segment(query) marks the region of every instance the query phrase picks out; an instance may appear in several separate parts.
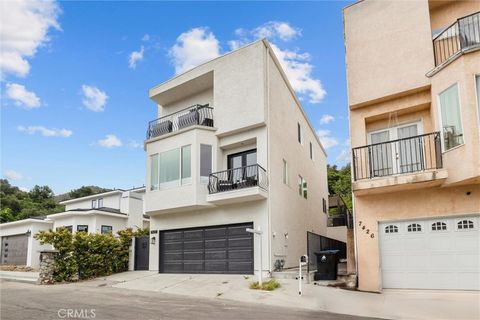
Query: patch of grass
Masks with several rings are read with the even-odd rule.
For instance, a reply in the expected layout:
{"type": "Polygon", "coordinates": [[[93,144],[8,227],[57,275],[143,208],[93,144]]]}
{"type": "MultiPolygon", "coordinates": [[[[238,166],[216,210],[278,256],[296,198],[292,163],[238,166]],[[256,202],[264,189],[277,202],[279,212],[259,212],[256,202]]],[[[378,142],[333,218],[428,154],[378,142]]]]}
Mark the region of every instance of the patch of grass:
{"type": "Polygon", "coordinates": [[[268,291],[272,291],[280,287],[280,283],[274,279],[270,279],[269,281],[263,282],[261,288],[258,282],[254,282],[250,284],[249,288],[252,289],[259,289],[268,291]]]}

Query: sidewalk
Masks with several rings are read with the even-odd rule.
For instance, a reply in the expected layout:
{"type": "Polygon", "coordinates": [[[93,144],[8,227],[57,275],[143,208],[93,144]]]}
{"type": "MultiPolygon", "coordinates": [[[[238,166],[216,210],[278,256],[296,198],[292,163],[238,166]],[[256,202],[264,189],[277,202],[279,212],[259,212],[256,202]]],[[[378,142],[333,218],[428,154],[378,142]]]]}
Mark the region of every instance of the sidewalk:
{"type": "Polygon", "coordinates": [[[298,284],[297,280],[279,279],[282,287],[272,292],[259,291],[249,289],[248,285],[252,282],[252,278],[239,275],[191,275],[161,274],[149,271],[141,272],[127,272],[85,283],[85,285],[97,285],[101,283],[124,289],[160,292],[164,293],[197,297],[232,300],[249,303],[257,303],[275,306],[302,308],[313,310],[319,310],[352,315],[392,319],[480,319],[480,292],[468,291],[386,290],[381,294],[358,292],[329,287],[317,286],[310,284],[303,284],[303,296],[298,296],[298,284]]]}
{"type": "Polygon", "coordinates": [[[30,283],[36,284],[37,280],[39,276],[39,272],[33,272],[11,271],[0,271],[0,279],[11,281],[30,283]]]}

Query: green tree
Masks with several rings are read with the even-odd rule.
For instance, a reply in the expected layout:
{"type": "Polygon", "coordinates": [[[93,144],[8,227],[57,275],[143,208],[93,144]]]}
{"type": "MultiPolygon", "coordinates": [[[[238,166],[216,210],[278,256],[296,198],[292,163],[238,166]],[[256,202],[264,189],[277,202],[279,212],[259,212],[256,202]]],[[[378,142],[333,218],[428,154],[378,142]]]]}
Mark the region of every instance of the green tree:
{"type": "Polygon", "coordinates": [[[79,188],[72,190],[68,193],[68,197],[71,199],[83,197],[96,194],[106,192],[111,190],[109,189],[102,188],[95,186],[83,186],[79,188]]]}
{"type": "Polygon", "coordinates": [[[346,204],[349,209],[352,209],[352,196],[351,173],[351,169],[350,164],[348,164],[340,169],[338,169],[336,165],[327,165],[328,186],[330,194],[336,194],[340,195],[346,204]]]}

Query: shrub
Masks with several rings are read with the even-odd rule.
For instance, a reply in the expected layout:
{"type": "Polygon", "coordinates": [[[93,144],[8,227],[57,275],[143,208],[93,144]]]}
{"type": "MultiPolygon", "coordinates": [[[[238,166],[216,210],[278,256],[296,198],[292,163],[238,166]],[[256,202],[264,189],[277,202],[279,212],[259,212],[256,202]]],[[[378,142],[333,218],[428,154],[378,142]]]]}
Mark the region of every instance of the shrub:
{"type": "Polygon", "coordinates": [[[69,281],[74,281],[78,279],[87,279],[100,276],[104,276],[128,270],[129,252],[132,237],[136,234],[130,229],[123,230],[118,232],[118,237],[113,236],[113,234],[88,234],[84,232],[78,232],[73,234],[65,228],[61,228],[56,231],[42,231],[33,236],[43,244],[51,244],[59,252],[55,260],[54,271],[54,278],[56,282],[69,281]]]}
{"type": "Polygon", "coordinates": [[[250,289],[259,289],[268,291],[272,291],[280,287],[280,283],[274,279],[271,279],[267,281],[262,283],[262,285],[260,288],[259,282],[254,282],[249,285],[250,289]]]}

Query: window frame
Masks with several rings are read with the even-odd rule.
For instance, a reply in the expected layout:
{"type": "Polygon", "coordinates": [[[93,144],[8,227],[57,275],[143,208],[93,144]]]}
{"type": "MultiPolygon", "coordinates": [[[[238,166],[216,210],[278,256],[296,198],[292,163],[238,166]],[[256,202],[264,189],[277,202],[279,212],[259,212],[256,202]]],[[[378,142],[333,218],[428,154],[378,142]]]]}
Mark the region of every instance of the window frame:
{"type": "Polygon", "coordinates": [[[297,138],[298,142],[302,145],[304,144],[304,140],[303,131],[301,124],[298,122],[297,123],[297,138]]]}
{"type": "Polygon", "coordinates": [[[406,225],[406,232],[409,233],[423,233],[424,229],[424,227],[421,223],[417,222],[411,222],[406,225]],[[412,227],[410,231],[410,229],[411,225],[412,227]]]}
{"type": "Polygon", "coordinates": [[[322,198],[322,205],[323,211],[326,215],[327,213],[327,202],[325,198],[322,198]]]}
{"type": "Polygon", "coordinates": [[[441,142],[441,146],[442,154],[458,148],[466,144],[466,142],[463,125],[464,121],[462,115],[462,105],[461,96],[460,91],[461,93],[461,87],[459,82],[457,81],[447,87],[438,93],[437,94],[437,108],[439,123],[439,127],[441,142]],[[457,92],[460,123],[462,131],[462,138],[463,142],[462,143],[448,149],[445,149],[445,141],[443,131],[443,125],[442,108],[440,99],[440,95],[455,86],[457,86],[457,92]]]}
{"type": "Polygon", "coordinates": [[[76,232],[83,232],[88,233],[88,225],[77,225],[76,232]],[[81,227],[85,227],[86,230],[80,230],[81,227]]]}
{"type": "Polygon", "coordinates": [[[113,235],[113,227],[110,225],[101,225],[101,234],[105,234],[112,233],[113,235]],[[109,230],[104,230],[105,228],[109,228],[109,230]]]}
{"type": "Polygon", "coordinates": [[[289,186],[289,176],[288,167],[288,163],[284,158],[283,160],[283,183],[288,186],[289,186]]]}
{"type": "Polygon", "coordinates": [[[93,199],[92,201],[91,199],[91,207],[92,209],[96,209],[97,207],[97,199],[93,199]]]}
{"type": "Polygon", "coordinates": [[[155,191],[168,189],[180,187],[186,185],[192,185],[192,144],[187,144],[179,147],[168,150],[150,155],[150,191],[155,191]],[[171,186],[165,186],[165,182],[163,188],[161,185],[161,167],[160,162],[161,154],[168,152],[174,151],[178,149],[179,157],[178,167],[179,175],[177,180],[178,184],[173,185],[173,180],[171,186]],[[190,177],[183,178],[183,164],[184,148],[190,147],[190,177]],[[158,173],[156,179],[153,181],[152,171],[153,167],[153,159],[156,155],[157,161],[158,173]],[[157,183],[155,189],[153,182],[157,183]]]}
{"type": "Polygon", "coordinates": [[[212,173],[213,169],[213,161],[214,157],[213,152],[213,146],[210,144],[206,144],[200,143],[199,148],[199,159],[198,163],[200,182],[202,184],[208,184],[209,182],[209,175],[212,173]],[[210,173],[206,176],[202,175],[202,146],[208,147],[210,152],[210,173]]]}
{"type": "Polygon", "coordinates": [[[392,224],[388,224],[390,225],[386,225],[383,229],[383,232],[386,234],[399,234],[399,229],[398,225],[392,224]]]}
{"type": "MultiPolygon", "coordinates": [[[[455,231],[463,232],[466,231],[473,231],[477,230],[477,223],[474,218],[468,217],[464,217],[466,218],[456,219],[455,222],[455,231]],[[459,228],[459,224],[465,222],[465,221],[473,223],[472,224],[472,228],[468,227],[469,228],[459,228]]],[[[469,225],[468,223],[467,225],[469,225]]]]}
{"type": "Polygon", "coordinates": [[[314,152],[313,146],[312,142],[309,142],[309,146],[310,158],[312,161],[315,161],[314,152]]]}
{"type": "Polygon", "coordinates": [[[441,232],[449,232],[449,226],[447,222],[448,221],[438,220],[433,220],[430,222],[430,226],[429,231],[432,232],[436,232],[434,233],[441,232]],[[435,228],[437,228],[437,227],[439,224],[442,225],[442,228],[440,229],[433,229],[435,224],[435,228]],[[443,229],[443,224],[444,226],[445,224],[445,229],[443,229]]]}
{"type": "Polygon", "coordinates": [[[480,93],[478,89],[480,88],[480,86],[477,86],[477,82],[478,83],[480,84],[480,74],[474,74],[474,83],[476,96],[477,112],[477,118],[479,129],[480,127],[480,93]]]}
{"type": "Polygon", "coordinates": [[[98,208],[102,208],[103,206],[103,202],[104,198],[100,198],[97,200],[97,204],[98,208]]]}

